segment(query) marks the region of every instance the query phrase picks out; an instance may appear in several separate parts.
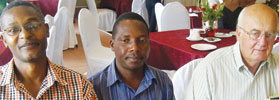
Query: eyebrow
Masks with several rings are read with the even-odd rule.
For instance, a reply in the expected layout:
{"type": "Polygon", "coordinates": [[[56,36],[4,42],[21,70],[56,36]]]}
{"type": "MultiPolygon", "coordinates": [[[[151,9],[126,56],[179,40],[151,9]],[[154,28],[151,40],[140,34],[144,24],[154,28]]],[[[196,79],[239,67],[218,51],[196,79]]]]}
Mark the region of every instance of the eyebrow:
{"type": "MultiPolygon", "coordinates": [[[[38,21],[39,21],[38,18],[34,17],[30,17],[32,18],[27,19],[27,22],[38,21]]],[[[17,22],[13,22],[7,25],[8,26],[12,26],[16,24],[17,24],[17,22]]]]}
{"type": "MultiPolygon", "coordinates": [[[[273,32],[271,33],[276,33],[276,31],[272,30],[271,31],[267,31],[268,33],[273,32]]],[[[249,32],[254,31],[260,31],[262,30],[254,29],[253,29],[249,32]]]]}
{"type": "Polygon", "coordinates": [[[27,22],[38,21],[39,21],[39,19],[35,17],[32,17],[28,19],[27,22]]]}

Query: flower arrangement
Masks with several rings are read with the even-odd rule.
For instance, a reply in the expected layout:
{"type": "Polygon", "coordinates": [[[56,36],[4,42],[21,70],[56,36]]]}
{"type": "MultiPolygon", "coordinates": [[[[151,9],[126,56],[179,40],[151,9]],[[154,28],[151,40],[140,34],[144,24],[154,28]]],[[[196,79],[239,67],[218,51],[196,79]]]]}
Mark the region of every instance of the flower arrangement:
{"type": "Polygon", "coordinates": [[[266,0],[266,4],[276,11],[278,14],[279,12],[279,0],[266,0]]]}
{"type": "Polygon", "coordinates": [[[202,18],[202,19],[204,22],[208,21],[209,23],[209,30],[213,30],[213,25],[215,20],[217,20],[223,16],[223,15],[222,11],[225,5],[224,3],[222,4],[214,4],[211,8],[208,2],[206,1],[201,2],[203,3],[203,7],[201,8],[203,17],[202,18]]]}

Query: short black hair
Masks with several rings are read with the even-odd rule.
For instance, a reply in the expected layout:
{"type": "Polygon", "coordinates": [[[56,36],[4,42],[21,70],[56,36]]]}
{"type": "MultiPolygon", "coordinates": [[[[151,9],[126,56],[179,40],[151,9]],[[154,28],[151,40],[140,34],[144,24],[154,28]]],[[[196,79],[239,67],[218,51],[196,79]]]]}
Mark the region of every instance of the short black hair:
{"type": "Polygon", "coordinates": [[[39,8],[38,8],[34,5],[31,3],[24,1],[16,1],[18,0],[14,1],[8,4],[4,9],[1,14],[1,18],[0,16],[1,22],[1,29],[2,27],[2,18],[5,13],[10,9],[14,7],[21,6],[25,6],[30,7],[34,9],[35,9],[35,10],[39,15],[39,16],[44,23],[44,17],[42,13],[39,8]]]}
{"type": "Polygon", "coordinates": [[[118,17],[118,18],[114,24],[112,32],[112,39],[115,39],[115,35],[116,33],[117,27],[121,21],[126,20],[136,20],[141,22],[145,24],[143,25],[145,25],[149,35],[149,31],[148,26],[144,19],[139,14],[131,12],[127,12],[122,14],[118,17]]]}

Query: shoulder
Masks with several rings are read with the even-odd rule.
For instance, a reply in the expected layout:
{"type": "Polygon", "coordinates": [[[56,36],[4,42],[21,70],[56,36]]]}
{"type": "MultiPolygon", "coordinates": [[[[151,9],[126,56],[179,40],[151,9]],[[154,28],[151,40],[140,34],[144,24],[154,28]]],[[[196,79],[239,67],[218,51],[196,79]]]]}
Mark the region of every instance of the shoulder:
{"type": "Polygon", "coordinates": [[[106,82],[108,73],[108,68],[111,66],[107,66],[106,68],[99,72],[89,77],[88,79],[93,85],[94,83],[94,87],[95,86],[99,84],[103,84],[100,82],[106,82]]]}
{"type": "Polygon", "coordinates": [[[88,86],[89,82],[91,84],[86,78],[85,76],[77,72],[72,70],[60,65],[54,64],[52,66],[53,70],[52,68],[53,71],[56,75],[58,77],[66,82],[67,82],[68,85],[81,85],[82,87],[86,86],[84,87],[88,86]]]}
{"type": "Polygon", "coordinates": [[[208,54],[200,63],[204,63],[204,65],[208,65],[221,64],[223,60],[224,61],[225,61],[229,59],[229,60],[233,59],[231,58],[233,55],[233,46],[227,46],[229,47],[224,47],[216,50],[208,54]]]}
{"type": "Polygon", "coordinates": [[[272,53],[270,57],[272,62],[274,65],[274,67],[279,67],[279,54],[273,53],[272,53]]]}
{"type": "Polygon", "coordinates": [[[82,77],[83,75],[77,72],[67,68],[64,66],[59,65],[55,64],[51,65],[54,66],[52,68],[60,75],[65,76],[63,75],[67,75],[67,77],[76,77],[77,76],[82,77]]]}
{"type": "Polygon", "coordinates": [[[170,79],[167,74],[167,73],[164,72],[158,69],[148,65],[148,67],[151,71],[152,73],[159,83],[160,84],[164,85],[169,84],[173,85],[172,84],[172,83],[170,79]]]}
{"type": "Polygon", "coordinates": [[[6,72],[12,62],[11,61],[6,64],[1,66],[0,67],[0,80],[2,80],[2,77],[5,70],[6,72]]]}

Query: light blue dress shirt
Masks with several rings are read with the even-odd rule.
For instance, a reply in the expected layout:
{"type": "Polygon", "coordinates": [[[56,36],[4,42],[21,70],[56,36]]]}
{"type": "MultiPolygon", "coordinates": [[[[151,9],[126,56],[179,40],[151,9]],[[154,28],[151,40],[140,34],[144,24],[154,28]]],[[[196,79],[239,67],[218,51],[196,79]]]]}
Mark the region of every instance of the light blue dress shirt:
{"type": "Polygon", "coordinates": [[[173,86],[171,81],[167,75],[167,74],[157,69],[144,64],[145,75],[138,88],[136,91],[123,82],[120,78],[117,71],[116,70],[115,61],[114,59],[113,63],[103,70],[90,77],[89,79],[94,86],[95,91],[99,100],[175,100],[175,98],[173,92],[173,86]]]}

